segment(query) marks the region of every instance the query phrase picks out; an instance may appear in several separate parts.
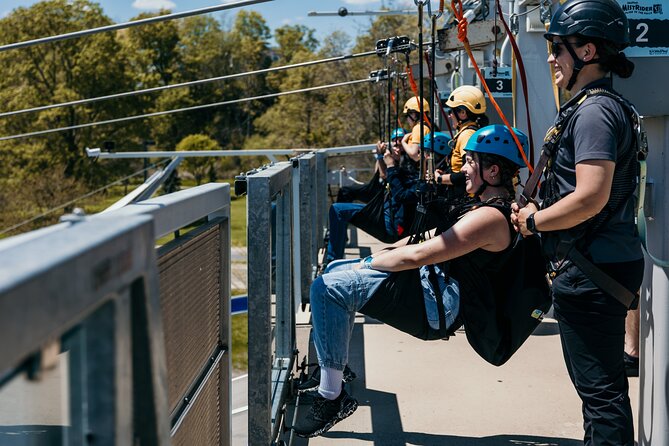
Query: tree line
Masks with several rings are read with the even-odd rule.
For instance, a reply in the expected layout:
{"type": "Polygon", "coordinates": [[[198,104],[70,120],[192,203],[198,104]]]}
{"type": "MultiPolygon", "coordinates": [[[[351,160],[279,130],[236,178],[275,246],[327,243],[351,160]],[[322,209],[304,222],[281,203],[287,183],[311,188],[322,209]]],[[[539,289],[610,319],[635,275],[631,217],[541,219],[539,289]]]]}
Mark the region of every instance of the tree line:
{"type": "MultiPolygon", "coordinates": [[[[385,101],[383,84],[361,84],[339,88],[251,101],[112,124],[82,128],[0,142],[0,230],[142,168],[140,160],[96,161],[86,156],[85,147],[102,147],[105,141],[113,141],[116,150],[142,150],[149,145],[158,150],[193,150],[281,148],[312,148],[369,143],[377,140],[383,123],[379,111],[385,101]]],[[[180,83],[353,53],[373,50],[378,39],[399,35],[416,36],[415,17],[385,16],[370,20],[370,28],[353,39],[339,30],[318,41],[313,29],[300,25],[286,25],[272,31],[261,14],[240,9],[234,16],[225,15],[219,20],[207,14],[0,52],[0,113],[180,83]]],[[[0,117],[0,137],[150,113],[366,78],[371,70],[382,68],[382,59],[370,57],[249,76],[80,105],[0,117]]],[[[49,0],[16,9],[0,20],[0,45],[109,25],[113,23],[98,4],[88,0],[49,0]]],[[[225,178],[263,163],[265,159],[233,158],[192,158],[183,165],[198,183],[207,179],[225,178]]],[[[164,10],[154,14],[141,13],[135,19],[170,13],[164,10]]]]}

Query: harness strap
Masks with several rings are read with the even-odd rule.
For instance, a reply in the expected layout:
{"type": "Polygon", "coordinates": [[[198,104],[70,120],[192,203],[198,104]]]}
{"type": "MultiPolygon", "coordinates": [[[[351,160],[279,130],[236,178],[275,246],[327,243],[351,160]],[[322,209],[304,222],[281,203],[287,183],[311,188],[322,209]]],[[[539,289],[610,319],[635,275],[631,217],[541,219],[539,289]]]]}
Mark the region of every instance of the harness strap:
{"type": "Polygon", "coordinates": [[[442,296],[442,292],[440,288],[434,265],[428,265],[428,278],[435,294],[436,299],[437,309],[439,320],[439,336],[443,338],[449,336],[448,327],[446,327],[445,314],[445,308],[443,302],[442,296]]]}
{"type": "Polygon", "coordinates": [[[561,138],[564,127],[567,122],[589,95],[587,90],[578,97],[574,98],[576,102],[561,112],[554,126],[549,129],[546,134],[540,157],[534,170],[527,181],[518,200],[518,204],[522,207],[526,206],[528,202],[533,202],[539,186],[540,180],[561,138]]]}
{"type": "Polygon", "coordinates": [[[629,309],[636,299],[636,295],[620,284],[619,282],[603,271],[590,261],[574,247],[570,251],[568,257],[597,287],[615,298],[627,308],[629,309]]]}

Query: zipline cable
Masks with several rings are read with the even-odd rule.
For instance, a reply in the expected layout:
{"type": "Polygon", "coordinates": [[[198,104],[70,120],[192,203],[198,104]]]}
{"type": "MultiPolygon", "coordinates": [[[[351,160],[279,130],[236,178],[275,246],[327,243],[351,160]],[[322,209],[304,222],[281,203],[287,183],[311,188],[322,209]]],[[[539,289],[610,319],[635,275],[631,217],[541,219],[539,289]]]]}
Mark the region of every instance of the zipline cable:
{"type": "Polygon", "coordinates": [[[307,88],[296,90],[238,99],[171,110],[156,112],[145,114],[82,124],[58,128],[2,137],[0,137],[0,141],[10,140],[53,133],[63,131],[90,127],[147,118],[181,112],[197,110],[214,107],[277,97],[300,93],[315,91],[349,85],[373,82],[376,80],[367,78],[358,80],[307,88]]]}
{"type": "Polygon", "coordinates": [[[0,118],[26,113],[40,111],[69,106],[82,105],[94,102],[120,98],[178,88],[202,84],[211,82],[229,80],[252,75],[272,73],[278,71],[304,67],[320,64],[351,59],[360,57],[364,57],[377,54],[375,50],[367,52],[337,56],[318,60],[292,64],[281,66],[221,76],[151,88],[114,94],[92,98],[77,100],[63,103],[41,106],[20,110],[0,113],[0,118]]]}
{"type": "Polygon", "coordinates": [[[99,188],[67,202],[50,209],[29,219],[16,224],[4,229],[0,230],[0,235],[10,232],[20,227],[44,217],[54,212],[67,207],[75,203],[105,190],[113,186],[121,183],[135,176],[142,174],[146,171],[168,162],[170,159],[166,159],[160,161],[120,179],[99,188]]]}
{"type": "Polygon", "coordinates": [[[32,46],[40,44],[66,40],[104,32],[113,31],[152,23],[177,19],[209,13],[267,2],[273,0],[246,0],[233,3],[229,3],[187,11],[142,19],[123,23],[110,25],[84,30],[26,41],[0,46],[0,52],[32,46]]]}

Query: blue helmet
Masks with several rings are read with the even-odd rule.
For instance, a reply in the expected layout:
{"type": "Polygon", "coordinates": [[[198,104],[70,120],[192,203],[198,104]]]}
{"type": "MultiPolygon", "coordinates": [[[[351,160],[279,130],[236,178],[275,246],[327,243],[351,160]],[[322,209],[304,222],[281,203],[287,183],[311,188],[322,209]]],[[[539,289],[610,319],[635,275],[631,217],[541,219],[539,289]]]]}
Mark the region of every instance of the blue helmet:
{"type": "MultiPolygon", "coordinates": [[[[451,140],[450,136],[442,132],[434,132],[434,146],[433,151],[438,154],[442,156],[447,157],[451,155],[452,149],[449,143],[451,140]]],[[[428,150],[432,149],[431,141],[432,135],[428,134],[424,136],[423,145],[428,150]]]]}
{"type": "Polygon", "coordinates": [[[394,140],[398,138],[402,138],[404,137],[406,133],[404,129],[402,128],[397,128],[391,132],[391,140],[394,140]]]}
{"type": "MultiPolygon", "coordinates": [[[[489,125],[478,130],[471,136],[466,145],[464,150],[470,152],[487,153],[501,156],[511,161],[520,167],[525,167],[525,163],[509,130],[505,125],[489,125]]],[[[520,130],[513,128],[526,154],[528,147],[528,137],[520,130]]]]}

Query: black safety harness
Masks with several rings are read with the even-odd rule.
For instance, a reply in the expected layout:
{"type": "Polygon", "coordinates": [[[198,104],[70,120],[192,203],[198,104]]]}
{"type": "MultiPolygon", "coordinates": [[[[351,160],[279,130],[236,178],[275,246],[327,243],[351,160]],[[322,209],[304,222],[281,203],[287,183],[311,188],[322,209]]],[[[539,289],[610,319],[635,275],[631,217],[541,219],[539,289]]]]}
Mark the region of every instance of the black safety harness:
{"type": "MultiPolygon", "coordinates": [[[[561,199],[559,192],[553,167],[565,126],[580,106],[587,98],[595,96],[606,96],[615,100],[627,111],[633,131],[638,137],[633,139],[634,147],[617,160],[610,197],[605,207],[598,215],[573,229],[559,232],[548,266],[550,277],[554,278],[566,270],[570,264],[574,264],[598,287],[615,298],[628,308],[632,307],[637,299],[637,295],[625,287],[598,267],[583,254],[582,250],[588,246],[594,235],[620,208],[634,193],[637,187],[635,180],[639,174],[639,161],[645,160],[647,153],[646,145],[639,141],[640,116],[631,103],[610,90],[599,88],[586,89],[571,100],[566,107],[562,109],[553,127],[549,129],[546,135],[539,160],[532,175],[528,180],[521,194],[519,201],[521,208],[534,199],[541,176],[545,174],[545,181],[542,186],[545,190],[543,208],[548,207],[561,199]]],[[[545,232],[542,237],[549,240],[552,236],[545,232]]]]}

